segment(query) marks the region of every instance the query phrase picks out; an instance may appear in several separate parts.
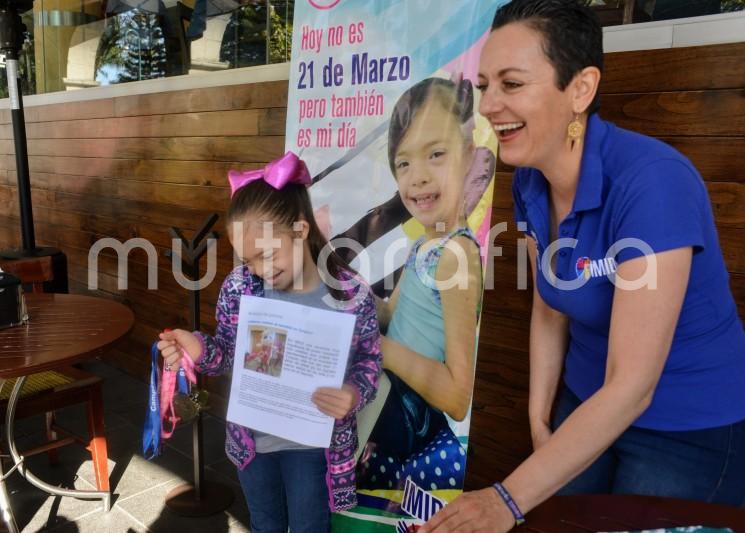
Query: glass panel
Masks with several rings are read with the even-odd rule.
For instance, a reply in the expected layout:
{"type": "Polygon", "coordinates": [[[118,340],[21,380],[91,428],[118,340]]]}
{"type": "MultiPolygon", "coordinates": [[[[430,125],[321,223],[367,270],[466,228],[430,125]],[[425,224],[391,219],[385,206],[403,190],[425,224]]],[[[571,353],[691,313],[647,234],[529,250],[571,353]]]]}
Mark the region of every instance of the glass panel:
{"type": "MultiPolygon", "coordinates": [[[[225,69],[289,61],[294,0],[35,0],[26,2],[28,9],[21,15],[27,29],[19,60],[24,95],[76,89],[188,74],[198,74],[225,69]]],[[[7,97],[5,62],[0,59],[0,97],[7,97]]]]}
{"type": "Polygon", "coordinates": [[[693,17],[745,10],[745,0],[590,0],[589,4],[596,10],[603,26],[693,17]],[[634,5],[626,5],[630,3],[634,5]]]}
{"type": "MultiPolygon", "coordinates": [[[[290,61],[294,0],[15,0],[27,6],[21,17],[27,29],[19,59],[23,95],[91,87],[188,74],[200,74],[233,68],[290,61]]],[[[597,12],[604,26],[697,16],[745,10],[745,0],[586,0],[597,12]]],[[[0,55],[0,98],[8,97],[4,59],[0,55]]]]}

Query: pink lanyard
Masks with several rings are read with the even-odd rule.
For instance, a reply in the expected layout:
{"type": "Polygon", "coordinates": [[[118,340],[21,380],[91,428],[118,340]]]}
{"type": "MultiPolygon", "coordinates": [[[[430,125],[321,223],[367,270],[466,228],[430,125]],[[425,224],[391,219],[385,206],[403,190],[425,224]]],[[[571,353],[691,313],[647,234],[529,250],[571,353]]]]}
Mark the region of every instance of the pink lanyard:
{"type": "MultiPolygon", "coordinates": [[[[168,367],[164,362],[160,392],[161,420],[161,435],[163,439],[170,438],[173,433],[180,418],[176,414],[174,409],[173,402],[176,386],[178,369],[175,371],[168,367]],[[166,421],[170,422],[170,430],[166,430],[166,421]]],[[[184,371],[185,376],[189,383],[196,384],[195,364],[193,360],[186,351],[182,349],[182,357],[179,362],[184,371]]]]}

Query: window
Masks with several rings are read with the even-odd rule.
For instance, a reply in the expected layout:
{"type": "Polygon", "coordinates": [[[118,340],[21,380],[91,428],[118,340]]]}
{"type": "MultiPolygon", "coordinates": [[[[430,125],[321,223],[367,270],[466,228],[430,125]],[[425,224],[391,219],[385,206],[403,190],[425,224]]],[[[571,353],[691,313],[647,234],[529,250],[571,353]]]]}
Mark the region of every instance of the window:
{"type": "MultiPolygon", "coordinates": [[[[294,0],[35,0],[32,8],[20,14],[27,29],[18,61],[23,94],[36,94],[77,89],[189,74],[195,75],[218,70],[289,61],[294,0]]],[[[0,97],[7,97],[7,79],[3,60],[0,60],[0,97]]]]}
{"type": "Polygon", "coordinates": [[[589,0],[590,5],[596,10],[603,26],[611,26],[625,24],[694,17],[745,10],[745,0],[589,0]]]}

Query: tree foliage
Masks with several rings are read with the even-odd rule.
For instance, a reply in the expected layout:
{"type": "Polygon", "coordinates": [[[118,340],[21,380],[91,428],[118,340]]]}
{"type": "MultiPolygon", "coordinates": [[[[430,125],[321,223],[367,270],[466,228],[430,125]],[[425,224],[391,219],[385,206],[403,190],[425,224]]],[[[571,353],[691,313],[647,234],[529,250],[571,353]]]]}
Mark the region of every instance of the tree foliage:
{"type": "Polygon", "coordinates": [[[161,21],[159,15],[137,9],[133,9],[108,18],[102,34],[96,58],[96,80],[104,85],[164,77],[166,73],[167,54],[161,21]]]}

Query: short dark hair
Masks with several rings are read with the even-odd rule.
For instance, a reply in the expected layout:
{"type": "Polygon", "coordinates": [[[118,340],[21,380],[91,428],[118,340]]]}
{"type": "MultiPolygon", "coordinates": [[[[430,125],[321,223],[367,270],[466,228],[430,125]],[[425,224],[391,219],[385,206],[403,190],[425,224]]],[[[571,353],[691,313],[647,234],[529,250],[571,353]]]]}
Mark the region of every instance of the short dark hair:
{"type": "MultiPolygon", "coordinates": [[[[588,6],[588,2],[579,0],[514,0],[497,9],[492,25],[492,31],[511,23],[522,22],[541,34],[544,42],[544,53],[554,68],[557,76],[556,83],[560,90],[565,90],[575,75],[585,68],[591,66],[597,67],[602,73],[603,67],[603,37],[602,28],[595,12],[588,6]]],[[[599,97],[597,93],[588,109],[589,114],[599,110],[599,97]]]]}
{"type": "Polygon", "coordinates": [[[469,80],[463,79],[457,83],[443,78],[430,77],[423,80],[411,87],[403,93],[395,105],[391,115],[388,134],[388,152],[390,169],[395,178],[395,154],[406,133],[411,126],[418,111],[422,107],[432,98],[437,98],[445,110],[453,114],[461,125],[465,123],[473,116],[473,86],[469,80]]]}

